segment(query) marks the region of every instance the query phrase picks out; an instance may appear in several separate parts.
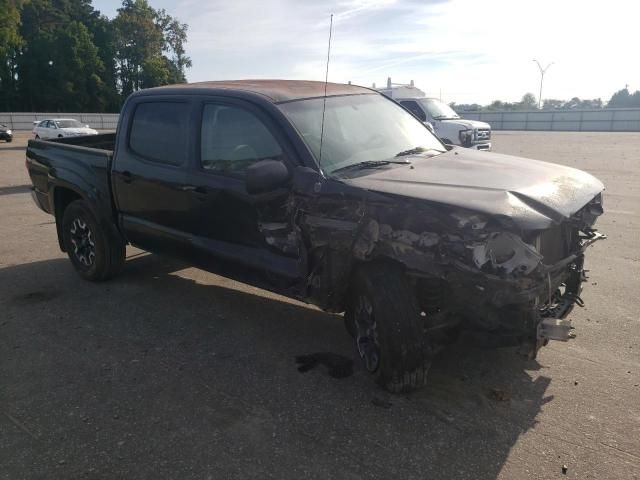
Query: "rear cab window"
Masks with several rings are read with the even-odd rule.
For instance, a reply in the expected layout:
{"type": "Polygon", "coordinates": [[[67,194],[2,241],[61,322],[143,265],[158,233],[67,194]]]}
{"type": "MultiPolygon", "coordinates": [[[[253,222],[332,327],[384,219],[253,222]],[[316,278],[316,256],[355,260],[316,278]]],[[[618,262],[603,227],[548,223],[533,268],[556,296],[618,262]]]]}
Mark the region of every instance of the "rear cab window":
{"type": "Polygon", "coordinates": [[[131,124],[129,136],[129,147],[132,152],[146,160],[164,164],[177,166],[185,164],[187,148],[190,108],[188,103],[164,101],[141,102],[136,106],[131,124]]]}

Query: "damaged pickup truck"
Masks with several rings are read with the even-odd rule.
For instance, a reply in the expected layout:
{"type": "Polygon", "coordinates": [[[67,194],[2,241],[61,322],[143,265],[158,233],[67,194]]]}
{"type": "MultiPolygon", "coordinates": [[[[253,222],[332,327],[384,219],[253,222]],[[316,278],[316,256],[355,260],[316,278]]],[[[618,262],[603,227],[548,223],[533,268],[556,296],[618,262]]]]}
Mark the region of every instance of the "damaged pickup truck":
{"type": "Polygon", "coordinates": [[[410,113],[377,92],[357,86],[300,81],[257,81],[213,82],[156,88],[133,93],[123,108],[116,134],[29,141],[26,160],[37,205],[55,216],[59,244],[81,276],[93,281],[111,278],[124,266],[126,244],[181,257],[204,269],[320,306],[330,312],[344,312],[344,321],[367,370],[384,387],[393,392],[408,391],[424,386],[432,357],[438,349],[462,336],[492,346],[517,346],[531,358],[550,340],[567,340],[573,335],[568,315],[581,300],[585,249],[603,236],[593,228],[602,211],[602,183],[587,173],[560,165],[444,145],[410,113]]]}

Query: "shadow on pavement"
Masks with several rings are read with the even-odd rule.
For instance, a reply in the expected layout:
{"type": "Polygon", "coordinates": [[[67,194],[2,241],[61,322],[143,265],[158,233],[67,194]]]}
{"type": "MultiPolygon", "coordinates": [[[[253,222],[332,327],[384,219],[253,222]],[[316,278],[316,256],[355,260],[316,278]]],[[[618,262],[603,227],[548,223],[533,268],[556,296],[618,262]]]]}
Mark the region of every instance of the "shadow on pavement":
{"type": "Polygon", "coordinates": [[[333,379],[320,368],[301,375],[296,369],[293,356],[322,350],[350,356],[354,353],[341,318],[191,269],[180,263],[150,254],[129,259],[122,275],[109,283],[91,284],[80,280],[65,258],[5,267],[0,274],[0,373],[0,455],[7,478],[55,477],[124,478],[412,478],[475,479],[496,478],[520,435],[535,426],[550,379],[538,374],[539,364],[519,359],[512,350],[477,350],[455,345],[435,359],[428,390],[408,396],[392,396],[379,389],[359,366],[350,378],[333,379]]]}
{"type": "Polygon", "coordinates": [[[22,144],[23,145],[11,145],[11,143],[3,145],[0,146],[0,152],[5,151],[17,151],[21,150],[26,151],[26,145],[22,144]]]}
{"type": "Polygon", "coordinates": [[[6,186],[0,187],[0,196],[16,194],[22,193],[26,193],[30,192],[31,186],[29,185],[15,185],[11,186],[6,186]]]}

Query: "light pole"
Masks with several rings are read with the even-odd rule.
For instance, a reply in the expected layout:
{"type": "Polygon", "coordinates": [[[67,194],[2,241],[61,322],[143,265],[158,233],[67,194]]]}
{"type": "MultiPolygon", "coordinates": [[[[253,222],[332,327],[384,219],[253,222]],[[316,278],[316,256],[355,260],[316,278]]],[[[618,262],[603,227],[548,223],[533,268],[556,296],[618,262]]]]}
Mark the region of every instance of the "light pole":
{"type": "Polygon", "coordinates": [[[541,109],[542,93],[542,91],[544,75],[549,68],[550,66],[554,64],[554,62],[549,63],[544,69],[538,61],[538,60],[534,59],[533,60],[537,65],[540,71],[541,76],[540,85],[538,104],[538,109],[541,109]]]}

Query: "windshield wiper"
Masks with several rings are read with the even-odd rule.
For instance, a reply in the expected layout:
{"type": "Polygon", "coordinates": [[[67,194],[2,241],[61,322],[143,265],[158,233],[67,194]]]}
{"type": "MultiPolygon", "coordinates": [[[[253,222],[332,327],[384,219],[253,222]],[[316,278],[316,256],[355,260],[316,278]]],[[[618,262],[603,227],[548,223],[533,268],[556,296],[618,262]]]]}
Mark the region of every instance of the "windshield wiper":
{"type": "Polygon", "coordinates": [[[436,149],[432,148],[416,147],[415,148],[403,151],[395,155],[395,157],[398,157],[414,155],[420,154],[428,152],[437,152],[437,154],[443,153],[443,151],[436,149]]]}
{"type": "Polygon", "coordinates": [[[330,173],[334,173],[350,169],[356,169],[373,168],[386,165],[393,164],[400,164],[409,165],[412,163],[408,161],[384,160],[378,161],[365,161],[359,162],[335,169],[330,173]]]}
{"type": "Polygon", "coordinates": [[[422,153],[423,153],[427,150],[423,147],[417,147],[410,149],[403,151],[402,151],[395,155],[395,157],[399,157],[417,154],[422,153]]]}

